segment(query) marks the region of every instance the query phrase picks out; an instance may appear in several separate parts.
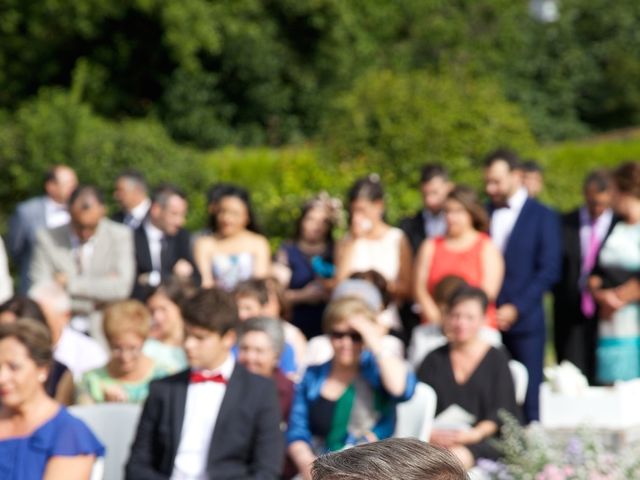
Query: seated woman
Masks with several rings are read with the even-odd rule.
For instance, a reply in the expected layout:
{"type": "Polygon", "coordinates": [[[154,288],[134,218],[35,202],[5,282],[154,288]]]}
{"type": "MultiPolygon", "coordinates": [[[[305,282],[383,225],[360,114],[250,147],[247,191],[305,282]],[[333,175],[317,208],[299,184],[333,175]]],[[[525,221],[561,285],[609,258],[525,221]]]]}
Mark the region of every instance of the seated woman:
{"type": "Polygon", "coordinates": [[[151,327],[148,340],[144,343],[143,352],[171,374],[187,369],[187,361],[183,346],[184,328],[180,305],[188,295],[189,285],[185,285],[183,281],[176,278],[171,278],[163,282],[148,298],[146,302],[151,314],[151,327]]]}
{"type": "Polygon", "coordinates": [[[149,381],[166,376],[168,372],[143,353],[143,346],[149,334],[151,321],[149,312],[143,304],[136,300],[125,300],[113,304],[106,308],[104,314],[104,332],[111,351],[111,358],[105,366],[85,373],[77,387],[76,398],[79,404],[111,402],[143,403],[148,394],[149,381]]]}
{"type": "Polygon", "coordinates": [[[374,314],[360,298],[345,297],[329,303],[323,318],[323,327],[330,336],[334,354],[330,361],[321,365],[309,367],[296,390],[287,433],[288,451],[305,480],[310,478],[310,465],[320,453],[339,450],[349,445],[386,438],[392,435],[395,427],[396,403],[409,399],[413,395],[416,379],[403,360],[385,350],[383,343],[383,333],[378,325],[374,314]]]}
{"type": "Polygon", "coordinates": [[[15,323],[0,325],[0,377],[0,478],[18,480],[44,479],[49,480],[89,480],[95,457],[104,455],[104,448],[83,422],[69,414],[66,409],[48,396],[44,388],[52,358],[52,342],[50,333],[45,326],[30,319],[18,319],[15,323]]]}
{"type": "Polygon", "coordinates": [[[519,418],[519,412],[516,404],[514,385],[508,363],[508,358],[504,351],[492,347],[478,336],[485,322],[488,300],[486,294],[479,288],[466,285],[459,288],[449,299],[443,326],[448,343],[427,355],[417,373],[418,379],[433,387],[437,396],[436,418],[430,442],[451,449],[467,468],[471,468],[478,458],[497,459],[498,453],[489,440],[497,435],[500,423],[498,412],[504,410],[519,418]]]}
{"type": "Polygon", "coordinates": [[[198,237],[194,245],[194,256],[201,278],[202,288],[218,287],[228,291],[233,290],[238,283],[253,277],[263,278],[268,275],[271,265],[269,244],[266,238],[258,232],[251,206],[248,192],[242,188],[228,185],[222,192],[214,210],[216,218],[212,224],[217,229],[210,234],[198,237]]]}
{"type": "MultiPolygon", "coordinates": [[[[42,310],[36,302],[25,296],[15,295],[0,306],[0,324],[14,323],[18,318],[26,318],[34,320],[42,324],[49,329],[46,319],[42,310]]],[[[66,403],[62,397],[64,386],[63,378],[69,377],[69,381],[72,381],[70,372],[64,364],[52,358],[52,360],[45,385],[45,391],[53,398],[62,403],[66,403]]]]}

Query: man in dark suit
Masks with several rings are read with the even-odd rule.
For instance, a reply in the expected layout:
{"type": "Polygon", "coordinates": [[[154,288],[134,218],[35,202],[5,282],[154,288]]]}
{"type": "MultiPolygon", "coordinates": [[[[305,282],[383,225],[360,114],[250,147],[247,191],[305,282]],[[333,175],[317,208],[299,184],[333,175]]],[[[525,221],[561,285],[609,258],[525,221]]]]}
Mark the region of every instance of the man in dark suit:
{"type": "Polygon", "coordinates": [[[176,375],[152,382],[142,414],[126,471],[126,478],[132,480],[145,480],[255,479],[267,480],[279,478],[284,456],[284,440],[280,427],[281,418],[275,384],[271,380],[250,373],[234,360],[231,350],[236,340],[235,329],[239,320],[233,296],[216,288],[200,291],[182,307],[185,326],[185,350],[191,368],[176,375]]]}
{"type": "Polygon", "coordinates": [[[69,223],[70,219],[67,206],[68,200],[78,183],[76,174],[70,167],[63,165],[55,165],[48,170],[44,182],[45,195],[32,198],[19,204],[10,220],[7,242],[7,248],[9,255],[19,270],[19,293],[26,294],[31,284],[29,278],[29,271],[34,246],[36,242],[36,233],[41,229],[56,228],[69,223]]]}
{"type": "Polygon", "coordinates": [[[592,172],[586,177],[583,187],[585,205],[562,216],[563,253],[562,262],[562,276],[554,291],[554,342],[558,362],[568,360],[578,367],[593,384],[595,378],[595,354],[597,342],[597,320],[595,316],[595,303],[587,288],[587,278],[594,266],[600,249],[618,219],[611,210],[612,193],[610,177],[606,171],[598,170],[592,172]]]}
{"type": "Polygon", "coordinates": [[[498,150],[488,155],[485,161],[485,188],[491,202],[491,237],[505,257],[505,276],[503,285],[497,299],[497,323],[503,334],[503,342],[514,358],[525,365],[529,374],[529,383],[524,406],[525,417],[529,422],[539,419],[539,389],[542,379],[546,331],[542,296],[559,280],[561,265],[561,239],[559,219],[554,212],[528,196],[522,184],[521,174],[517,171],[518,159],[514,153],[507,150],[498,150]]]}
{"type": "Polygon", "coordinates": [[[112,216],[112,220],[126,225],[135,230],[146,220],[151,205],[151,201],[148,196],[148,189],[146,181],[142,173],[135,170],[125,170],[117,177],[113,196],[122,209],[112,216]]]}
{"type": "Polygon", "coordinates": [[[143,301],[161,281],[172,275],[179,277],[193,277],[195,273],[189,232],[182,228],[185,223],[188,205],[185,194],[175,186],[169,185],[162,185],[154,191],[148,217],[135,231],[134,236],[136,259],[136,282],[131,296],[143,301]]]}
{"type": "Polygon", "coordinates": [[[427,238],[442,235],[446,232],[446,223],[444,215],[444,205],[446,198],[452,187],[447,169],[443,166],[438,164],[427,164],[421,169],[420,188],[423,201],[423,208],[413,216],[402,219],[399,226],[403,231],[409,240],[415,255],[423,241],[427,238]]]}

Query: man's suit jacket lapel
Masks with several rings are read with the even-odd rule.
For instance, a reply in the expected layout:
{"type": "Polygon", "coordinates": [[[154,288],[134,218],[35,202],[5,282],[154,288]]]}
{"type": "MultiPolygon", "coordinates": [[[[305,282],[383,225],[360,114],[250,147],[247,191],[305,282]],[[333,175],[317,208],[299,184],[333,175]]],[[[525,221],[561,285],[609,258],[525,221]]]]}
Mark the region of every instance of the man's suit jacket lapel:
{"type": "Polygon", "coordinates": [[[176,387],[171,390],[171,415],[172,423],[170,426],[172,438],[173,458],[175,458],[180,441],[182,428],[184,419],[189,381],[190,370],[185,370],[176,381],[176,387]]]}
{"type": "Polygon", "coordinates": [[[148,240],[143,224],[135,230],[135,241],[136,257],[138,273],[149,272],[153,270],[148,240]]]}
{"type": "Polygon", "coordinates": [[[243,368],[236,363],[232,374],[227,385],[227,388],[220,407],[209,448],[207,465],[209,469],[215,462],[216,451],[215,446],[221,446],[225,440],[223,436],[225,430],[224,427],[225,423],[236,420],[228,413],[233,410],[237,410],[237,406],[242,402],[242,398],[243,384],[246,373],[243,368]]]}
{"type": "Polygon", "coordinates": [[[504,254],[505,261],[513,255],[512,249],[516,242],[514,239],[516,239],[525,232],[527,224],[527,219],[529,216],[529,211],[533,205],[531,198],[527,198],[519,213],[515,223],[507,239],[504,254]]]}

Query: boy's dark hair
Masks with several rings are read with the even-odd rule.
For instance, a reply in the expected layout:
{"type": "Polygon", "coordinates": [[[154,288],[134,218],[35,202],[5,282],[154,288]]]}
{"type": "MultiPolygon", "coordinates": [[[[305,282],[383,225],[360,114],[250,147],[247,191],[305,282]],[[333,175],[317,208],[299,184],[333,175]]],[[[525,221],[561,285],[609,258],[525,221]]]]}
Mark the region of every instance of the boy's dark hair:
{"type": "Polygon", "coordinates": [[[185,300],[182,305],[182,314],[185,324],[192,326],[202,328],[223,335],[229,331],[235,329],[239,322],[236,304],[232,295],[218,288],[202,289],[190,298],[185,300]]]}
{"type": "Polygon", "coordinates": [[[426,183],[436,178],[440,178],[445,181],[449,180],[449,174],[447,168],[440,164],[427,164],[422,167],[421,171],[420,182],[422,184],[426,183]]]}
{"type": "Polygon", "coordinates": [[[482,289],[465,284],[463,285],[452,293],[447,303],[448,310],[451,311],[456,306],[464,301],[471,300],[477,300],[481,305],[483,313],[486,312],[488,305],[488,298],[486,294],[482,289]]]}
{"type": "Polygon", "coordinates": [[[468,480],[467,473],[458,459],[450,452],[443,448],[434,446],[416,439],[406,438],[393,438],[356,446],[352,448],[319,457],[312,465],[312,480],[393,480],[397,479],[408,480],[468,480]]]}
{"type": "Polygon", "coordinates": [[[255,299],[263,306],[269,302],[269,290],[265,279],[252,278],[238,283],[234,291],[235,298],[242,297],[250,297],[255,299]]]}

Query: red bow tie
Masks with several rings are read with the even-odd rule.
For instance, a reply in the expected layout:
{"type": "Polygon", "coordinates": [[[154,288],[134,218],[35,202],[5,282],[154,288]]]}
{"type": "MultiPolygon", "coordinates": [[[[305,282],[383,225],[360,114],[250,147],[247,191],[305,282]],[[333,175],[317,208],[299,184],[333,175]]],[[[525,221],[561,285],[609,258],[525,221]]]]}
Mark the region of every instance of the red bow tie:
{"type": "Polygon", "coordinates": [[[190,383],[214,382],[216,383],[227,384],[227,380],[219,373],[213,374],[208,374],[201,371],[192,371],[190,375],[190,383]]]}

